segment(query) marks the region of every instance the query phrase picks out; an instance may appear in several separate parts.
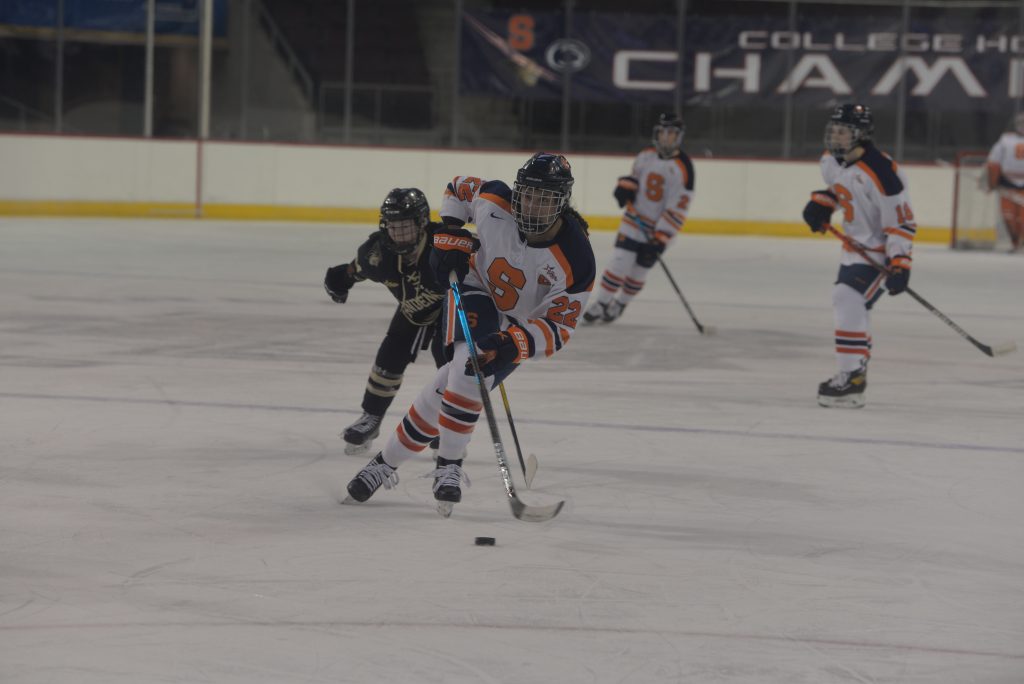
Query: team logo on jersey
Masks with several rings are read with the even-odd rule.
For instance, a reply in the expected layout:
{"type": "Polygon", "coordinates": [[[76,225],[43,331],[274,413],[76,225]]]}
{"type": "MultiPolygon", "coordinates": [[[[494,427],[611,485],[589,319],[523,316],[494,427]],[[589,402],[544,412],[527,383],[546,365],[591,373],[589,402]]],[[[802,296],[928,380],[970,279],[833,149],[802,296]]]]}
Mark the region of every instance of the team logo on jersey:
{"type": "Polygon", "coordinates": [[[541,285],[550,286],[558,279],[557,274],[554,268],[550,263],[542,267],[543,272],[539,274],[537,282],[541,285]]]}

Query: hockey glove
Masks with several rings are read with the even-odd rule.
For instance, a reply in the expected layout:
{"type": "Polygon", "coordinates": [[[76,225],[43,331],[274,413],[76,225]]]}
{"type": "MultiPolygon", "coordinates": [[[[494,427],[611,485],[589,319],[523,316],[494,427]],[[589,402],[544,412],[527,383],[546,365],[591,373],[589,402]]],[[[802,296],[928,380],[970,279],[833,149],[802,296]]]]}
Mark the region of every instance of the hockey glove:
{"type": "Polygon", "coordinates": [[[480,240],[469,231],[462,228],[447,226],[436,231],[433,236],[433,249],[430,256],[431,267],[438,284],[446,288],[449,282],[449,273],[454,270],[460,283],[468,273],[471,255],[480,247],[480,240]]]}
{"type": "Polygon", "coordinates": [[[896,295],[902,293],[907,289],[909,282],[911,266],[911,257],[904,255],[886,258],[886,263],[889,273],[885,281],[885,287],[888,291],[890,295],[896,295]]]}
{"type": "Polygon", "coordinates": [[[837,199],[834,193],[827,189],[811,193],[811,199],[804,208],[803,218],[813,232],[820,233],[826,233],[825,225],[830,223],[832,214],[836,208],[837,199]]]}
{"type": "Polygon", "coordinates": [[[344,264],[327,269],[324,285],[326,291],[333,301],[340,304],[346,302],[349,291],[356,281],[349,270],[351,266],[350,264],[344,264]]]}
{"type": "Polygon", "coordinates": [[[624,207],[629,203],[634,201],[640,184],[636,178],[628,176],[618,178],[618,183],[613,194],[620,208],[624,207]]]}
{"type": "Polygon", "coordinates": [[[666,243],[654,238],[649,242],[642,245],[637,249],[636,264],[644,268],[651,268],[656,264],[660,255],[665,251],[666,243]]]}
{"type": "MultiPolygon", "coordinates": [[[[477,362],[484,376],[492,376],[530,357],[529,338],[521,328],[512,325],[508,329],[489,334],[476,341],[477,362]]],[[[471,358],[467,362],[465,371],[466,375],[475,375],[471,358]]]]}

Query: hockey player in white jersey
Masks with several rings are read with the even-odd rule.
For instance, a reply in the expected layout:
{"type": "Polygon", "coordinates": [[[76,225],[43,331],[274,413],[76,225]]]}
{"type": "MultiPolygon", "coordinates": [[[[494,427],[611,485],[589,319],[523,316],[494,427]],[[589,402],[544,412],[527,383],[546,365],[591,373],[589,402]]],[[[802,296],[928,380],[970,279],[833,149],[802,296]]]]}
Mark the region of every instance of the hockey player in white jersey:
{"type": "Polygon", "coordinates": [[[1004,133],[992,147],[988,156],[987,171],[988,189],[997,191],[1000,196],[1000,208],[1006,231],[1011,241],[1012,251],[1016,252],[1024,246],[1024,112],[1016,115],[1014,122],[1015,131],[1004,133]]]}
{"type": "Polygon", "coordinates": [[[888,276],[869,264],[861,255],[844,245],[838,274],[833,291],[833,307],[835,323],[835,348],[838,365],[838,373],[818,386],[818,404],[828,407],[860,408],[865,404],[866,372],[871,353],[870,310],[886,289],[892,296],[903,292],[909,284],[913,241],[916,231],[906,177],[893,160],[875,147],[871,140],[874,128],[871,110],[862,104],[843,104],[834,110],[826,127],[825,137],[826,152],[820,160],[821,172],[828,189],[813,193],[802,215],[812,231],[824,233],[834,211],[842,211],[843,232],[884,263],[890,271],[888,276]]]}
{"type": "Polygon", "coordinates": [[[651,269],[685,223],[694,194],[695,176],[691,160],[681,147],[685,129],[682,119],[674,114],[662,114],[653,129],[653,147],[643,149],[634,161],[631,175],[619,178],[614,196],[620,207],[625,207],[616,238],[613,254],[602,275],[595,302],[585,314],[585,322],[611,322],[621,316],[626,306],[641,290],[651,269]]]}
{"type": "MultiPolygon", "coordinates": [[[[432,261],[438,283],[447,283],[452,271],[459,277],[462,299],[478,354],[477,360],[492,389],[523,363],[554,355],[570,341],[594,283],[596,267],[585,220],[568,205],[574,181],[568,161],[559,154],[537,153],[518,172],[514,186],[470,176],[457,176],[447,187],[439,214],[447,227],[434,232],[432,261]],[[476,224],[476,235],[461,227],[468,223],[476,224]]],[[[443,331],[451,348],[451,361],[425,386],[380,453],[348,483],[349,500],[363,503],[382,485],[388,488],[397,483],[397,467],[424,451],[434,438],[439,438],[433,492],[442,516],[450,514],[452,505],[461,500],[461,484],[466,481],[461,462],[482,408],[468,349],[449,290],[443,331]]]]}

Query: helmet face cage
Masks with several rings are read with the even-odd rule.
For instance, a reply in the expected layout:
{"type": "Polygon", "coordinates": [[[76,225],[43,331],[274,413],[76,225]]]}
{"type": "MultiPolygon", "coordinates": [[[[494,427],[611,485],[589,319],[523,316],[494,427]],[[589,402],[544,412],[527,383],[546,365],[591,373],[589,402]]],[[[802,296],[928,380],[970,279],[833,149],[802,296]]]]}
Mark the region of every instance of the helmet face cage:
{"type": "Polygon", "coordinates": [[[393,220],[388,219],[382,222],[393,251],[404,254],[414,251],[420,240],[422,227],[416,219],[410,218],[402,218],[393,220]]]}
{"type": "Polygon", "coordinates": [[[675,155],[679,152],[685,132],[685,127],[681,118],[674,114],[662,114],[659,118],[659,122],[653,127],[652,142],[661,157],[670,157],[675,155]]]}
{"type": "Polygon", "coordinates": [[[424,233],[423,229],[429,222],[429,207],[425,195],[417,188],[395,188],[389,193],[381,207],[379,228],[382,233],[383,240],[388,247],[398,254],[408,254],[416,250],[424,233]]]}
{"type": "Polygon", "coordinates": [[[543,233],[549,229],[568,205],[574,180],[569,163],[563,156],[545,153],[537,153],[518,171],[512,194],[512,214],[520,231],[526,235],[535,235],[543,233]]]}
{"type": "Polygon", "coordinates": [[[825,128],[824,143],[827,150],[839,161],[843,161],[848,154],[858,146],[871,140],[874,131],[873,118],[870,109],[864,105],[847,105],[837,106],[825,128]]]}
{"type": "Polygon", "coordinates": [[[520,184],[518,181],[513,190],[512,201],[513,215],[519,229],[525,234],[542,234],[552,226],[568,203],[568,195],[557,190],[520,184]]]}

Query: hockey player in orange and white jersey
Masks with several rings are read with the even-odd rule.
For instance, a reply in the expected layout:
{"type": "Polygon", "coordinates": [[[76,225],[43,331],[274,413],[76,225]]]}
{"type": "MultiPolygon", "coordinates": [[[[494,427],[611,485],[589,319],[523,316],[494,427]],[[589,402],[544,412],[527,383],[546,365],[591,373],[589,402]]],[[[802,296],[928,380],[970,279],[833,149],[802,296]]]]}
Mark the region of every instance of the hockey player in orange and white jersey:
{"type": "MultiPolygon", "coordinates": [[[[568,205],[574,181],[568,161],[562,155],[537,153],[518,172],[514,186],[469,176],[457,176],[447,187],[439,213],[447,227],[434,232],[432,261],[437,282],[447,285],[451,271],[459,277],[462,300],[473,335],[480,367],[493,388],[524,362],[552,356],[570,341],[594,283],[596,266],[584,219],[568,205]],[[468,223],[476,224],[476,235],[461,227],[468,223]]],[[[446,341],[452,346],[451,361],[425,386],[381,452],[347,485],[350,500],[363,503],[382,485],[390,487],[397,483],[397,468],[438,438],[437,465],[432,475],[439,513],[450,515],[452,504],[461,500],[462,460],[482,408],[479,390],[450,290],[444,318],[446,341]]]]}
{"type": "Polygon", "coordinates": [[[987,167],[988,173],[987,178],[989,190],[996,190],[1000,196],[1000,207],[1005,226],[1012,244],[1012,251],[1018,251],[1024,244],[1024,112],[1015,115],[1014,123],[1015,131],[1004,133],[990,150],[987,167]]]}
{"type": "Polygon", "coordinates": [[[674,114],[662,114],[653,130],[653,147],[642,150],[634,162],[631,175],[619,179],[614,195],[620,207],[626,207],[616,237],[614,252],[603,273],[595,302],[585,314],[585,322],[611,322],[621,316],[626,305],[641,291],[649,272],[684,224],[694,195],[695,174],[690,158],[681,149],[685,129],[682,119],[674,114]]]}
{"type": "Polygon", "coordinates": [[[906,176],[891,159],[871,142],[874,126],[870,108],[860,104],[843,104],[834,110],[826,127],[825,142],[827,150],[820,162],[822,177],[829,188],[813,193],[802,216],[814,232],[825,232],[834,211],[841,209],[844,233],[884,261],[890,272],[888,276],[869,264],[861,255],[844,245],[838,274],[833,291],[833,307],[835,323],[835,346],[839,373],[819,385],[818,404],[828,407],[860,408],[865,404],[866,372],[871,353],[870,309],[886,289],[892,296],[902,292],[908,287],[916,225],[911,207],[906,176]]]}

